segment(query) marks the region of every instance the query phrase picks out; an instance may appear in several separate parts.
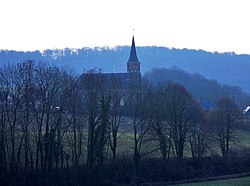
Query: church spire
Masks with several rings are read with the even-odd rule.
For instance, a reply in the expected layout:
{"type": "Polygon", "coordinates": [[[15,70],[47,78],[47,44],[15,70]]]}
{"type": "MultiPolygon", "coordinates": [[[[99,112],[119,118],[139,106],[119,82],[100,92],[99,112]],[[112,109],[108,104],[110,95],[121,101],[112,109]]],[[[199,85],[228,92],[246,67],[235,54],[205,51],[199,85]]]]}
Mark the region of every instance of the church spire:
{"type": "Polygon", "coordinates": [[[137,56],[135,44],[134,37],[133,35],[131,49],[130,54],[129,61],[128,59],[127,66],[127,72],[130,73],[140,73],[140,63],[137,56]]]}
{"type": "Polygon", "coordinates": [[[133,35],[131,48],[130,52],[130,56],[128,62],[139,62],[139,60],[138,60],[135,46],[134,36],[133,35]]]}
{"type": "Polygon", "coordinates": [[[141,82],[140,64],[140,63],[137,56],[135,44],[134,37],[133,35],[131,48],[130,53],[130,55],[129,59],[127,63],[127,79],[129,83],[129,86],[140,86],[141,82]]]}

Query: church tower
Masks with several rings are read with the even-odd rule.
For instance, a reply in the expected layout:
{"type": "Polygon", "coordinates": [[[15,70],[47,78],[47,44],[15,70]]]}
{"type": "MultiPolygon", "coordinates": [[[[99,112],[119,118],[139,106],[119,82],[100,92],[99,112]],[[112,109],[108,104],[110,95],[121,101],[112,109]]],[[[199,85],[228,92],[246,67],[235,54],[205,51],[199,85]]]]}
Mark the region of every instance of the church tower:
{"type": "Polygon", "coordinates": [[[140,63],[137,56],[135,44],[134,37],[133,35],[131,48],[130,52],[130,56],[129,59],[127,63],[127,77],[129,84],[135,85],[139,85],[141,81],[140,64],[140,63]]]}

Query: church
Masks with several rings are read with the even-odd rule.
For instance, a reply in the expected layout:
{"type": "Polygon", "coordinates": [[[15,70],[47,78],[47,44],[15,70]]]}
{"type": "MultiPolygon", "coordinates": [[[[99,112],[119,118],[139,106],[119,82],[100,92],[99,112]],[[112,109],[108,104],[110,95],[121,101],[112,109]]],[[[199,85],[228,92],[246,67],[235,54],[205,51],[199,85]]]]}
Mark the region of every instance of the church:
{"type": "Polygon", "coordinates": [[[131,48],[130,52],[130,56],[127,63],[127,83],[130,84],[134,84],[139,85],[141,82],[140,64],[140,61],[139,61],[137,56],[135,44],[134,37],[133,35],[131,48]]]}
{"type": "Polygon", "coordinates": [[[141,78],[140,65],[140,61],[138,60],[135,43],[134,36],[132,37],[132,41],[129,58],[127,62],[127,72],[125,73],[103,73],[102,75],[105,80],[110,82],[114,80],[120,81],[119,82],[119,87],[123,89],[134,87],[139,87],[141,84],[141,78]]]}

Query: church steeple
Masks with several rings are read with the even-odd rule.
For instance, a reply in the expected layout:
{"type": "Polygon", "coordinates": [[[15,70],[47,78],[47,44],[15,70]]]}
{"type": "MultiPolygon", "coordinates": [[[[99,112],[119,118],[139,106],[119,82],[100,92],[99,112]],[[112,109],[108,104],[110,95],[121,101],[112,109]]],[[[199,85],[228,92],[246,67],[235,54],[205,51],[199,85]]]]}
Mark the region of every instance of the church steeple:
{"type": "Polygon", "coordinates": [[[139,62],[139,60],[138,60],[135,46],[134,36],[133,35],[131,48],[130,52],[130,56],[128,62],[139,62]]]}
{"type": "Polygon", "coordinates": [[[132,42],[130,53],[130,56],[127,63],[127,78],[128,84],[129,86],[140,87],[141,83],[140,63],[137,56],[135,44],[134,37],[133,35],[132,42]]]}
{"type": "Polygon", "coordinates": [[[127,63],[127,72],[130,73],[135,72],[140,73],[140,63],[137,56],[135,44],[134,37],[133,35],[131,48],[130,52],[130,56],[129,59],[127,63]]]}

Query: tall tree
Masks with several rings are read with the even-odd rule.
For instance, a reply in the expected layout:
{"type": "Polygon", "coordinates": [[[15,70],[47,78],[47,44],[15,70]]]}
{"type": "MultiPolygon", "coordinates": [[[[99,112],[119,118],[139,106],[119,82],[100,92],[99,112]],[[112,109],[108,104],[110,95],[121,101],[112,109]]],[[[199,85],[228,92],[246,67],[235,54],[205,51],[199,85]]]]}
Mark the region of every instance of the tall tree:
{"type": "Polygon", "coordinates": [[[229,150],[230,144],[232,144],[237,138],[237,128],[239,123],[242,118],[242,113],[238,106],[235,103],[231,98],[224,98],[219,100],[216,104],[214,109],[209,113],[209,119],[211,124],[212,124],[214,131],[215,138],[218,143],[221,150],[221,153],[225,161],[227,161],[229,153],[230,148],[229,150]]]}
{"type": "Polygon", "coordinates": [[[110,111],[110,133],[109,140],[112,153],[112,159],[114,164],[115,164],[116,158],[117,149],[118,135],[118,131],[121,123],[121,119],[122,115],[124,112],[124,105],[127,99],[126,96],[126,91],[121,88],[121,81],[115,77],[112,77],[109,87],[110,87],[111,104],[110,111]]]}
{"type": "Polygon", "coordinates": [[[191,123],[190,126],[188,134],[188,140],[190,147],[191,152],[192,154],[192,158],[199,161],[201,163],[202,158],[208,151],[211,144],[211,131],[207,121],[206,113],[200,108],[197,108],[196,112],[194,112],[193,118],[191,123]]]}
{"type": "Polygon", "coordinates": [[[100,70],[92,69],[83,74],[81,78],[82,85],[85,96],[85,101],[87,118],[88,130],[87,128],[88,133],[87,152],[87,170],[88,168],[87,180],[88,184],[100,184],[102,173],[102,167],[104,160],[104,156],[105,148],[109,135],[109,116],[110,100],[111,100],[108,87],[106,87],[105,78],[100,70]]]}
{"type": "Polygon", "coordinates": [[[35,66],[34,61],[29,60],[22,63],[17,64],[19,83],[20,89],[22,93],[22,97],[21,101],[22,105],[21,106],[22,110],[21,115],[21,121],[20,119],[22,129],[22,133],[24,137],[24,168],[25,172],[30,171],[28,170],[33,170],[33,164],[34,166],[33,159],[33,155],[31,151],[30,140],[30,129],[33,118],[32,111],[33,113],[32,107],[34,106],[34,102],[35,98],[34,95],[35,91],[34,78],[34,70],[35,66]]]}
{"type": "Polygon", "coordinates": [[[166,114],[168,111],[167,102],[166,102],[168,98],[167,95],[167,90],[165,82],[158,87],[154,90],[154,94],[151,98],[150,104],[152,113],[152,118],[153,124],[152,126],[154,130],[153,131],[153,135],[156,135],[160,145],[160,151],[162,155],[164,161],[166,161],[168,156],[168,158],[169,158],[171,147],[171,141],[172,137],[170,127],[171,127],[167,121],[167,114],[166,114]]]}
{"type": "Polygon", "coordinates": [[[169,123],[172,137],[172,139],[174,146],[174,151],[178,159],[182,159],[184,154],[184,148],[186,143],[187,137],[188,132],[193,119],[193,114],[194,116],[196,112],[199,105],[197,102],[189,92],[187,92],[185,88],[177,84],[170,84],[165,88],[167,88],[166,93],[166,100],[167,110],[166,114],[167,118],[167,122],[169,123]]]}
{"type": "Polygon", "coordinates": [[[149,143],[150,133],[149,133],[152,127],[151,113],[150,104],[150,99],[152,98],[153,94],[152,88],[150,84],[146,81],[142,81],[142,83],[140,87],[135,86],[130,89],[128,95],[129,97],[127,105],[128,107],[130,117],[131,116],[133,131],[133,140],[134,144],[133,153],[134,169],[135,183],[138,183],[139,179],[140,171],[140,166],[141,158],[144,156],[153,152],[158,148],[154,148],[156,147],[150,148],[149,143]]]}
{"type": "MultiPolygon", "coordinates": [[[[60,104],[63,109],[67,114],[66,115],[64,114],[65,125],[64,127],[73,132],[71,133],[65,133],[66,140],[68,144],[71,149],[71,160],[74,167],[79,167],[81,157],[83,157],[83,148],[84,130],[86,126],[86,116],[84,108],[84,94],[81,88],[79,81],[79,77],[69,74],[64,77],[64,83],[62,93],[62,100],[61,98],[62,103],[60,104]]],[[[68,152],[64,152],[64,153],[68,158],[70,153],[68,152]]]]}

